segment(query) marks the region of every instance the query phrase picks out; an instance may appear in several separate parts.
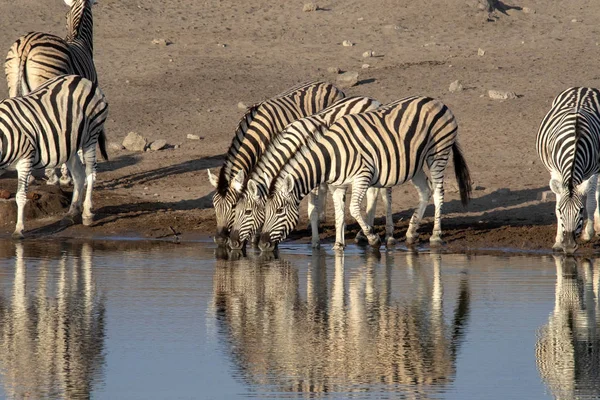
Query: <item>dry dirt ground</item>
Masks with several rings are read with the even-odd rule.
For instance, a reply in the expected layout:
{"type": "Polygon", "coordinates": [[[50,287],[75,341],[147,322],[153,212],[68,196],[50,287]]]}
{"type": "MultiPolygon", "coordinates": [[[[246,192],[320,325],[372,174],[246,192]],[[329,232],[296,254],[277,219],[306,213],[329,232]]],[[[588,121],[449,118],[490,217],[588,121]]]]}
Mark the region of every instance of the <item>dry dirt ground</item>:
{"type": "MultiPolygon", "coordinates": [[[[376,2],[330,0],[318,1],[320,11],[302,12],[304,1],[100,0],[94,8],[95,58],[101,86],[111,104],[107,132],[110,141],[120,143],[129,131],[136,131],[151,140],[166,139],[171,147],[165,151],[138,153],[111,150],[109,162],[100,162],[97,188],[94,193],[96,221],[93,227],[59,227],[60,214],[28,221],[29,235],[168,237],[171,226],[186,238],[212,235],[215,216],[211,204],[212,191],[205,169],[219,167],[241,114],[237,103],[254,104],[303,81],[321,79],[335,82],[336,76],[328,72],[328,66],[361,73],[359,84],[346,90],[347,95],[369,95],[384,103],[414,94],[438,97],[452,109],[460,122],[459,138],[469,165],[475,188],[474,199],[466,211],[460,205],[453,178],[448,180],[444,224],[447,248],[454,251],[481,248],[550,249],[555,227],[552,202],[537,202],[538,195],[546,190],[549,177],[534,151],[537,128],[555,95],[571,85],[600,86],[600,27],[600,3],[594,0],[513,0],[493,19],[477,8],[477,0],[380,0],[376,2]],[[500,102],[486,96],[489,89],[514,91],[519,98],[500,102]],[[465,90],[451,94],[449,84],[460,79],[465,90]],[[153,39],[168,39],[172,45],[152,44],[153,39]],[[361,56],[368,49],[376,54],[367,60],[361,56]],[[350,48],[341,45],[346,39],[356,44],[350,48]],[[188,134],[200,135],[200,140],[187,140],[188,134]]],[[[7,51],[16,37],[34,29],[63,36],[66,7],[61,0],[0,2],[0,49],[7,51]]],[[[410,184],[393,190],[397,237],[401,238],[418,197],[410,184]]],[[[1,233],[8,236],[14,227],[14,215],[4,215],[1,233]]],[[[432,205],[421,230],[424,241],[430,236],[432,205]]],[[[333,232],[331,211],[322,239],[331,241],[333,232]]],[[[14,179],[4,178],[0,185],[14,192],[14,179]]],[[[305,242],[309,233],[302,229],[293,236],[305,242]]],[[[358,228],[349,217],[349,238],[358,228]]],[[[594,251],[595,244],[585,245],[585,251],[594,251]]],[[[0,93],[6,93],[6,84],[1,81],[0,93]]],[[[44,192],[44,185],[34,186],[33,190],[44,192]]]]}

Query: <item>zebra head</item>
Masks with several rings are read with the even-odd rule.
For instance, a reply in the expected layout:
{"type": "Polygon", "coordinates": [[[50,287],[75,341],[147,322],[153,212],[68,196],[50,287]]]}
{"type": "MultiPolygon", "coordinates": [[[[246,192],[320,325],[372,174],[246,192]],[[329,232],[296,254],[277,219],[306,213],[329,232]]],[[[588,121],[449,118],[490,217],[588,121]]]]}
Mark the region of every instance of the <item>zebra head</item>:
{"type": "Polygon", "coordinates": [[[222,246],[227,244],[229,233],[234,221],[234,207],[238,198],[238,193],[237,188],[241,188],[243,184],[245,174],[242,170],[238,171],[231,183],[226,180],[224,168],[219,175],[218,180],[208,169],[209,180],[212,186],[216,188],[216,192],[213,196],[213,204],[216,216],[217,228],[214,240],[217,245],[222,246]]]}
{"type": "Polygon", "coordinates": [[[556,194],[557,200],[556,208],[558,215],[559,232],[562,232],[562,238],[558,238],[563,251],[567,254],[573,254],[577,248],[576,236],[580,233],[583,227],[584,211],[583,197],[587,192],[589,179],[574,187],[561,183],[555,179],[551,179],[550,184],[551,190],[556,194]]]}
{"type": "Polygon", "coordinates": [[[259,189],[259,185],[255,180],[251,179],[247,183],[246,189],[242,192],[236,205],[234,214],[235,216],[230,236],[230,240],[229,244],[232,249],[241,249],[244,243],[256,234],[262,225],[265,219],[265,205],[266,201],[265,190],[259,189]]]}
{"type": "Polygon", "coordinates": [[[273,251],[279,242],[286,238],[297,223],[299,218],[299,208],[300,200],[294,190],[294,178],[288,174],[267,199],[265,207],[265,220],[260,237],[259,245],[260,251],[273,251]]]}

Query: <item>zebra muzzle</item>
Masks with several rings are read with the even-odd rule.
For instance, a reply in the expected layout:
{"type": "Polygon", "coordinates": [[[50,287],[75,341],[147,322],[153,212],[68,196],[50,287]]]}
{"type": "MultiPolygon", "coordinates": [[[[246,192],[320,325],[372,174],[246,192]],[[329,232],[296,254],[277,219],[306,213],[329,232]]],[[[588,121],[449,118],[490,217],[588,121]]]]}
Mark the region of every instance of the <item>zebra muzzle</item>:
{"type": "Polygon", "coordinates": [[[575,236],[575,232],[564,232],[563,235],[563,239],[562,243],[565,254],[570,255],[574,254],[578,247],[575,236]]]}

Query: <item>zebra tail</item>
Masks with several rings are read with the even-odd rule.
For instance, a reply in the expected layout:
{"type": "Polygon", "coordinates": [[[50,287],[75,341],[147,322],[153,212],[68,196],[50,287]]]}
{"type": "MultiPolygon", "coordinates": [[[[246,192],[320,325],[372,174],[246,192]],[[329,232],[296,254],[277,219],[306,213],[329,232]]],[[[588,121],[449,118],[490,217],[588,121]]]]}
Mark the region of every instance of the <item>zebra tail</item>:
{"type": "Polygon", "coordinates": [[[472,187],[471,181],[470,174],[468,167],[461,151],[460,147],[456,141],[452,144],[453,159],[455,171],[455,175],[458,183],[462,205],[465,206],[469,203],[471,197],[472,187]]]}
{"type": "Polygon", "coordinates": [[[107,162],[109,158],[106,149],[106,137],[104,129],[102,129],[98,137],[98,143],[99,147],[102,157],[107,162]]]}

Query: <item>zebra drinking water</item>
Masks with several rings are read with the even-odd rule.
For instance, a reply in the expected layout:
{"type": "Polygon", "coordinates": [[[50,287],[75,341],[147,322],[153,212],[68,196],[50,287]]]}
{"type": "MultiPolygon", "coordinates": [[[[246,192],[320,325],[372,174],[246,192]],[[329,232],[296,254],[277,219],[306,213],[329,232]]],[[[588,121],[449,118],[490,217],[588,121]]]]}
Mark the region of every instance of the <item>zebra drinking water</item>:
{"type": "Polygon", "coordinates": [[[598,231],[600,227],[600,216],[597,209],[597,175],[600,169],[600,92],[595,88],[576,87],[565,90],[554,99],[551,108],[542,121],[537,135],[536,146],[538,154],[551,176],[549,187],[556,195],[556,204],[557,232],[553,249],[562,250],[568,254],[574,253],[577,248],[576,235],[581,232],[583,225],[583,196],[587,195],[587,225],[581,237],[582,241],[588,241],[594,236],[594,228],[598,231]],[[594,227],[594,212],[596,216],[594,227]]]}
{"type": "MultiPolygon", "coordinates": [[[[79,75],[97,84],[97,75],[93,58],[93,28],[92,5],[97,1],[93,0],[63,0],[70,8],[66,15],[67,25],[67,34],[65,39],[47,33],[31,32],[19,38],[11,47],[8,53],[5,64],[5,71],[10,97],[23,96],[34,90],[49,79],[62,75],[71,74],[79,75]]],[[[48,184],[56,184],[60,182],[54,169],[48,169],[46,173],[48,184]]],[[[66,166],[63,164],[61,171],[61,183],[66,185],[71,182],[66,166]]]]}
{"type": "Polygon", "coordinates": [[[426,97],[409,97],[383,106],[374,111],[358,114],[347,115],[337,120],[324,135],[315,135],[316,140],[308,142],[286,163],[272,182],[265,210],[265,220],[258,247],[264,251],[273,250],[278,243],[285,238],[297,223],[299,201],[312,189],[323,182],[338,187],[334,194],[334,204],[336,212],[336,243],[334,248],[343,248],[345,227],[343,201],[347,187],[352,186],[352,194],[350,208],[351,215],[356,219],[371,245],[378,247],[381,241],[361,216],[360,205],[369,186],[390,188],[411,180],[418,190],[420,202],[411,219],[406,238],[408,245],[417,240],[417,230],[430,197],[432,185],[434,193],[435,213],[433,233],[430,239],[432,245],[441,244],[441,210],[444,195],[443,180],[448,158],[452,154],[462,203],[467,205],[471,191],[471,183],[468,169],[457,141],[457,124],[453,114],[442,102],[426,97]],[[426,165],[430,171],[431,185],[425,170],[426,165]]]}
{"type": "Polygon", "coordinates": [[[18,174],[18,189],[16,195],[16,200],[18,211],[16,227],[13,236],[17,238],[23,237],[24,223],[24,209],[29,176],[32,170],[52,168],[65,162],[73,177],[74,185],[73,198],[66,218],[74,220],[81,215],[84,225],[89,225],[93,222],[92,205],[92,191],[96,175],[96,145],[98,144],[103,158],[107,159],[104,125],[108,112],[108,105],[102,92],[95,83],[76,75],[67,75],[53,78],[26,96],[6,99],[0,103],[0,169],[15,167],[18,174]],[[88,183],[83,206],[83,215],[81,208],[83,197],[84,183],[88,183]],[[82,151],[85,167],[77,154],[78,150],[82,151]]]}
{"type": "MultiPolygon", "coordinates": [[[[285,128],[283,132],[271,141],[246,181],[243,170],[238,171],[241,176],[238,181],[243,182],[248,181],[244,189],[241,184],[233,187],[240,194],[235,210],[235,217],[230,238],[230,248],[235,249],[241,249],[244,243],[258,232],[264,221],[264,210],[266,198],[271,181],[277,174],[286,161],[309,139],[313,138],[314,132],[324,133],[331,124],[344,115],[364,112],[376,109],[382,104],[371,98],[359,96],[343,98],[318,113],[293,122],[285,128]]],[[[323,184],[316,190],[311,191],[308,208],[308,215],[311,223],[313,247],[319,247],[319,237],[318,230],[319,214],[324,211],[324,202],[328,186],[323,184]]],[[[368,223],[373,224],[375,208],[373,202],[376,202],[376,196],[370,195],[369,214],[368,223]]],[[[386,221],[391,227],[392,221],[389,217],[386,221]]],[[[376,193],[379,189],[372,188],[376,193]]]]}
{"type": "Polygon", "coordinates": [[[314,114],[338,100],[345,97],[344,93],[331,84],[322,82],[309,82],[298,85],[275,97],[248,108],[245,114],[239,123],[234,137],[227,153],[226,159],[218,175],[214,176],[208,169],[209,181],[216,189],[213,199],[217,224],[217,230],[214,240],[219,245],[226,245],[234,218],[234,207],[237,202],[239,192],[234,187],[245,187],[244,176],[247,176],[256,164],[269,142],[285,128],[285,126],[299,118],[314,114]]]}

